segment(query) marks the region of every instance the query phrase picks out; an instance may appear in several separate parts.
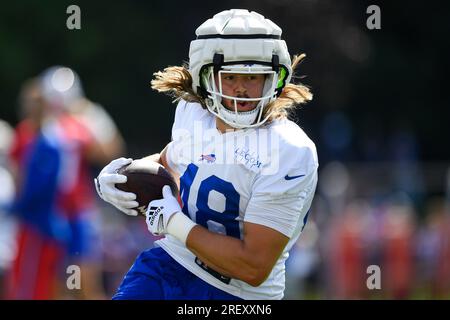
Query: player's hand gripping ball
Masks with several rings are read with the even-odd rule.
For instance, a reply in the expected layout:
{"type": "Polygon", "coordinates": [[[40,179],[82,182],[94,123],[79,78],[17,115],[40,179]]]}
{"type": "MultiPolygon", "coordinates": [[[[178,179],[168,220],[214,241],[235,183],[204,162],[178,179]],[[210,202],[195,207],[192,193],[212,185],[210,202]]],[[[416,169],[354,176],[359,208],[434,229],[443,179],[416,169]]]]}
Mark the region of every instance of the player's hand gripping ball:
{"type": "Polygon", "coordinates": [[[117,183],[116,188],[123,191],[136,194],[138,205],[135,209],[140,213],[145,216],[148,205],[151,201],[163,198],[162,191],[164,185],[169,185],[174,196],[178,198],[178,188],[174,178],[161,164],[147,159],[140,159],[136,160],[133,160],[130,164],[118,169],[117,173],[127,176],[127,181],[124,183],[117,183]]]}

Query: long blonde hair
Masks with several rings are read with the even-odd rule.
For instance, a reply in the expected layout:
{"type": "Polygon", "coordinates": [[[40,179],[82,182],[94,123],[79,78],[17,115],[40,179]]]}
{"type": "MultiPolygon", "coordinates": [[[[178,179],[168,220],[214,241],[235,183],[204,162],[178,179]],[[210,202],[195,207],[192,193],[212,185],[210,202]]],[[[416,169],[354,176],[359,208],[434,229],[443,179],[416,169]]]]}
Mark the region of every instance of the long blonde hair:
{"type": "MultiPolygon", "coordinates": [[[[204,99],[193,91],[192,86],[192,78],[188,70],[188,66],[185,64],[182,66],[170,66],[161,71],[154,73],[155,78],[151,82],[151,88],[159,92],[165,93],[173,97],[175,102],[181,99],[190,102],[198,102],[206,109],[204,99]]],[[[311,101],[313,96],[309,88],[302,84],[288,83],[283,89],[281,95],[275,100],[266,106],[262,116],[263,118],[268,114],[270,114],[268,121],[287,117],[290,110],[301,104],[311,101]]],[[[304,53],[293,58],[292,65],[293,73],[299,64],[306,56],[304,53]]]]}

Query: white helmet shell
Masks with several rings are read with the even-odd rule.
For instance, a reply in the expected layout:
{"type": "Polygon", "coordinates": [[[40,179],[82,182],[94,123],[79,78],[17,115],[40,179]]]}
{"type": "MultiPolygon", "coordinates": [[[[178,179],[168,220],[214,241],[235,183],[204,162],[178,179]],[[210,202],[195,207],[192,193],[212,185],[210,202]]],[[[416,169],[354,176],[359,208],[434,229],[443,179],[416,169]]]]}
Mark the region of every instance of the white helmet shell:
{"type": "MultiPolygon", "coordinates": [[[[261,119],[264,106],[274,100],[281,92],[284,87],[290,80],[292,75],[291,60],[285,41],[281,39],[282,30],[276,24],[257,13],[239,9],[233,9],[218,13],[198,27],[196,31],[197,39],[191,42],[189,53],[189,71],[193,80],[193,91],[205,98],[209,110],[233,127],[242,128],[260,125],[269,118],[261,119]],[[261,65],[270,66],[275,75],[271,81],[276,84],[263,94],[270,97],[262,100],[254,117],[249,117],[248,113],[240,115],[236,109],[232,118],[223,116],[231,111],[223,107],[215,93],[208,90],[205,75],[212,76],[210,71],[208,75],[208,68],[214,68],[215,73],[225,65],[243,65],[256,65],[259,69],[261,65]]],[[[251,68],[246,72],[253,73],[251,68]]],[[[210,89],[215,85],[211,84],[210,89]]]]}

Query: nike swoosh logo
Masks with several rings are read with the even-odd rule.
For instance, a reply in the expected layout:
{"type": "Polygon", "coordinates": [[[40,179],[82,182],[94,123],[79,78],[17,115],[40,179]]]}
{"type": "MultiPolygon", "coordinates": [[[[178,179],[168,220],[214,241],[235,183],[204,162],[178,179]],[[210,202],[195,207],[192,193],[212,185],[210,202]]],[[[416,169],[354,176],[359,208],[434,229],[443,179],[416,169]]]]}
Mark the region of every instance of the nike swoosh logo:
{"type": "Polygon", "coordinates": [[[290,180],[298,178],[305,176],[304,173],[303,175],[291,176],[286,175],[285,178],[286,180],[290,180]]]}

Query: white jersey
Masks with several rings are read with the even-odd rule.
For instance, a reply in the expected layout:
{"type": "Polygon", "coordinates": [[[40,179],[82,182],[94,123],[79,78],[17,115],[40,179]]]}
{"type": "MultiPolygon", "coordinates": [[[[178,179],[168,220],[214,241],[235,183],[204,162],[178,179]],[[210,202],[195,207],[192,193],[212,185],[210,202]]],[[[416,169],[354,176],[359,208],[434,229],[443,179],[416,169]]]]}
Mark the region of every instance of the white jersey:
{"type": "Polygon", "coordinates": [[[318,162],[315,145],[296,124],[288,120],[279,120],[255,129],[243,129],[222,134],[216,129],[215,116],[196,103],[181,101],[177,106],[172,133],[172,140],[168,147],[166,156],[169,167],[180,175],[180,191],[183,204],[183,212],[196,222],[212,231],[243,239],[243,222],[249,222],[269,227],[287,236],[290,240],[267,279],[259,287],[254,287],[242,281],[213,275],[203,269],[193,253],[175,238],[170,235],[156,242],[179,263],[206,282],[226,292],[244,299],[280,299],[284,296],[285,280],[285,262],[289,255],[288,252],[298,238],[305,224],[316,186],[318,162]]]}

